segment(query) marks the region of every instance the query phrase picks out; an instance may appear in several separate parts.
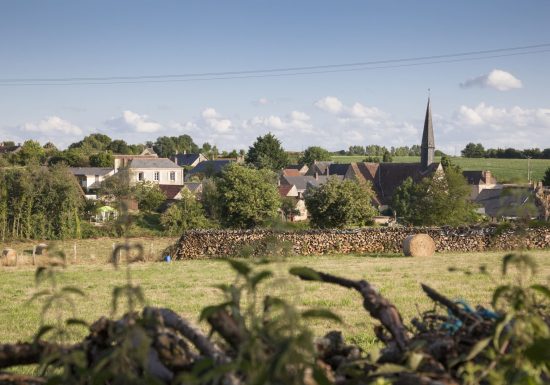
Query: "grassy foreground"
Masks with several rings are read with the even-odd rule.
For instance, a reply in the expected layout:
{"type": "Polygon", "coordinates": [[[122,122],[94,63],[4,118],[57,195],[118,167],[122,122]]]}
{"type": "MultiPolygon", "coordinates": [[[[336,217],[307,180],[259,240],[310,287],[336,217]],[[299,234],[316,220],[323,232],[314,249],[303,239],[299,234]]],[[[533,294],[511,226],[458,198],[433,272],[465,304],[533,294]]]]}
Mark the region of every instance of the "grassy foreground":
{"type": "MultiPolygon", "coordinates": [[[[421,291],[419,283],[425,283],[454,299],[461,298],[472,304],[489,305],[492,291],[496,283],[489,277],[477,274],[469,275],[459,272],[448,272],[449,267],[470,270],[475,273],[481,264],[485,264],[493,277],[499,281],[502,253],[439,254],[429,258],[381,257],[346,255],[296,257],[269,265],[276,275],[262,287],[262,292],[283,297],[302,308],[326,307],[340,315],[344,322],[343,326],[326,320],[312,322],[311,326],[319,336],[333,329],[343,330],[347,339],[367,348],[376,342],[372,331],[373,321],[363,309],[360,296],[356,293],[339,287],[319,283],[303,282],[287,273],[291,266],[308,266],[315,269],[356,279],[364,278],[377,286],[383,294],[395,303],[408,323],[420,311],[428,310],[434,306],[421,291]]],[[[227,263],[222,260],[192,260],[169,263],[140,263],[132,266],[134,280],[140,284],[144,290],[149,305],[169,307],[196,323],[202,307],[221,302],[221,294],[213,285],[232,282],[234,275],[227,263]]],[[[33,266],[0,267],[0,343],[29,340],[39,326],[39,303],[26,303],[35,291],[33,266]]],[[[77,306],[77,316],[90,322],[104,315],[110,315],[111,293],[114,286],[125,284],[125,270],[116,271],[109,265],[99,264],[70,265],[62,275],[61,284],[79,286],[87,295],[77,306]]],[[[550,250],[530,252],[539,264],[537,281],[548,282],[550,275],[550,250]]]]}
{"type": "MultiPolygon", "coordinates": [[[[473,158],[451,157],[452,162],[466,171],[479,170],[490,170],[499,182],[527,183],[528,159],[522,159],[483,158],[473,158]]],[[[542,180],[546,169],[550,166],[550,159],[530,159],[531,180],[542,180]]],[[[333,161],[340,163],[359,162],[364,160],[366,156],[332,156],[333,161]]],[[[397,156],[392,158],[394,163],[404,163],[419,162],[421,158],[412,156],[397,156]]],[[[439,161],[440,157],[436,157],[434,161],[439,161]]]]}

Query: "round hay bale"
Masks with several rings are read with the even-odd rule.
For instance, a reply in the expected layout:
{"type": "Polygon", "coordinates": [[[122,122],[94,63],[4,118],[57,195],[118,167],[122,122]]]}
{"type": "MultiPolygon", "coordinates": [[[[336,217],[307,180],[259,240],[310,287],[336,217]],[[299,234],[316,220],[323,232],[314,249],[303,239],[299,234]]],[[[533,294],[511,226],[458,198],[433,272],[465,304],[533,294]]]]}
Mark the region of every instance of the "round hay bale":
{"type": "Polygon", "coordinates": [[[435,251],[435,243],[429,235],[425,234],[416,234],[407,236],[403,242],[403,252],[406,256],[419,257],[428,257],[433,255],[435,251]]]}
{"type": "Polygon", "coordinates": [[[16,250],[10,248],[6,248],[2,250],[1,260],[1,264],[4,266],[15,266],[17,262],[17,254],[16,250]]]}
{"type": "Polygon", "coordinates": [[[37,245],[35,251],[36,249],[36,255],[47,255],[47,251],[48,245],[44,243],[41,243],[37,245]]]}

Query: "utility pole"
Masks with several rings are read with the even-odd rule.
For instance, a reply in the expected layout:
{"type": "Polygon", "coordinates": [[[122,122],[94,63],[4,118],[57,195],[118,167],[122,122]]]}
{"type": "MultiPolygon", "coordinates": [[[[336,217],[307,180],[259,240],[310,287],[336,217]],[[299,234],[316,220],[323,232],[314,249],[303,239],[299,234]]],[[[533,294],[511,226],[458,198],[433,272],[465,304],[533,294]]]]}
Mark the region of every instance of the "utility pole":
{"type": "Polygon", "coordinates": [[[528,181],[529,185],[531,183],[530,174],[530,163],[531,157],[527,156],[528,164],[527,171],[528,181]]]}

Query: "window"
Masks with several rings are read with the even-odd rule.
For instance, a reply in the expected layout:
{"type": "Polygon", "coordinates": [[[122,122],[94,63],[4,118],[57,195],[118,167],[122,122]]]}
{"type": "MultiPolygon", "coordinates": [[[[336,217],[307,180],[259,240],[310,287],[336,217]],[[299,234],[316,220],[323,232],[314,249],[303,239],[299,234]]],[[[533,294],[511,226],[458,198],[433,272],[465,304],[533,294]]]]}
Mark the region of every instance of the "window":
{"type": "Polygon", "coordinates": [[[138,181],[143,181],[144,179],[144,174],[145,173],[141,172],[138,174],[138,181]]]}
{"type": "Polygon", "coordinates": [[[154,179],[155,181],[159,181],[160,179],[160,172],[156,171],[155,173],[154,171],[154,179]]]}
{"type": "Polygon", "coordinates": [[[176,174],[173,170],[171,173],[170,171],[170,181],[175,181],[176,179],[176,174]]]}

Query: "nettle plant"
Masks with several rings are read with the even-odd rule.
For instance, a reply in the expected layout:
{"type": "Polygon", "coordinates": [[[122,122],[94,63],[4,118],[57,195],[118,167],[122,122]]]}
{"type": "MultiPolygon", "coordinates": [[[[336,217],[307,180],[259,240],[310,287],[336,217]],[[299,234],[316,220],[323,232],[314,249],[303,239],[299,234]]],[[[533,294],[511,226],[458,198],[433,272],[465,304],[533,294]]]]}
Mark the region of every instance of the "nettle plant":
{"type": "MultiPolygon", "coordinates": [[[[460,372],[465,384],[472,385],[487,383],[494,384],[540,384],[550,382],[550,290],[548,286],[531,282],[537,270],[537,264],[529,255],[521,253],[511,253],[503,257],[502,276],[510,276],[510,267],[516,268],[510,282],[496,286],[492,300],[492,306],[500,317],[491,336],[479,341],[473,348],[460,372]]],[[[482,267],[480,272],[487,274],[486,269],[482,267]]]]}

